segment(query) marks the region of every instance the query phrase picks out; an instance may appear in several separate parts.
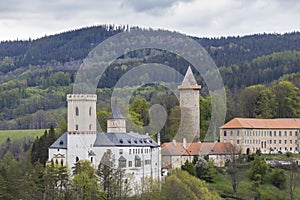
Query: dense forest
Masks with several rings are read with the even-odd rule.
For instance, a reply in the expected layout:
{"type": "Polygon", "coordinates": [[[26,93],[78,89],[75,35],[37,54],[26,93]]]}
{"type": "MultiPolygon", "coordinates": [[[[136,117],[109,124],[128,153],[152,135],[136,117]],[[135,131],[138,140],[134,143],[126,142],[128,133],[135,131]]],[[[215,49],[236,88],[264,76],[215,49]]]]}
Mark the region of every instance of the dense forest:
{"type": "MultiPolygon", "coordinates": [[[[48,128],[52,125],[56,127],[65,124],[66,112],[66,94],[72,92],[74,80],[78,69],[89,52],[101,42],[114,35],[132,29],[140,29],[136,27],[107,25],[101,25],[66,32],[34,40],[18,41],[1,41],[0,49],[0,129],[25,129],[48,128]]],[[[226,121],[236,116],[245,117],[274,118],[279,117],[300,117],[300,32],[283,34],[259,34],[240,37],[202,38],[192,37],[203,46],[212,58],[219,69],[226,87],[227,101],[227,112],[226,121]]],[[[101,127],[105,130],[105,118],[110,114],[110,98],[112,94],[112,89],[116,83],[126,72],[143,63],[159,63],[171,66],[183,75],[189,63],[185,60],[172,54],[156,50],[147,50],[147,49],[128,53],[111,64],[107,69],[98,84],[97,92],[98,98],[98,117],[101,127]]],[[[139,88],[124,88],[129,91],[136,90],[134,94],[136,100],[132,99],[131,104],[142,105],[130,110],[132,120],[141,127],[149,122],[148,110],[151,105],[158,103],[164,106],[168,115],[166,124],[162,131],[162,141],[169,141],[178,127],[180,116],[179,102],[174,94],[164,86],[150,84],[139,88]]],[[[211,107],[209,93],[200,74],[196,74],[197,82],[202,85],[201,110],[201,132],[205,133],[209,123],[211,107]]],[[[147,75],[139,77],[142,81],[147,79],[147,75]]]]}

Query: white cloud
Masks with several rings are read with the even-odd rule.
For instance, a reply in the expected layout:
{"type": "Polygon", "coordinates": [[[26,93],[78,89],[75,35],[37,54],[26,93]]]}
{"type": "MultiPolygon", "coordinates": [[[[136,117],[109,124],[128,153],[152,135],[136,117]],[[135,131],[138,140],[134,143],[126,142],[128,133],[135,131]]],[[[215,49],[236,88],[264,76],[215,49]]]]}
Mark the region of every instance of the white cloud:
{"type": "Polygon", "coordinates": [[[126,24],[144,27],[160,28],[173,30],[192,35],[201,37],[205,36],[210,37],[218,36],[239,35],[267,32],[279,32],[300,31],[300,2],[296,0],[289,0],[285,1],[277,0],[256,0],[252,1],[240,0],[216,0],[212,1],[196,0],[117,0],[113,1],[99,0],[76,1],[70,0],[54,0],[50,1],[36,0],[30,0],[26,1],[18,0],[12,0],[8,3],[0,0],[0,40],[13,39],[17,38],[22,39],[35,38],[77,28],[100,24],[108,24],[113,23],[117,25],[126,24]]]}

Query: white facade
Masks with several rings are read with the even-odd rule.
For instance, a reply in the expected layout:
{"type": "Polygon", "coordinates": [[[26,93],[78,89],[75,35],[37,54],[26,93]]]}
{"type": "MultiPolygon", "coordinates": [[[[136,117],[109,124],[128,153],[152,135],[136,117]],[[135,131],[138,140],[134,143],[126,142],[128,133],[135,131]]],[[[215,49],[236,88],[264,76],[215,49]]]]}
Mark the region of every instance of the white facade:
{"type": "Polygon", "coordinates": [[[68,94],[67,96],[68,108],[68,120],[67,118],[68,126],[68,132],[82,132],[91,131],[96,132],[96,104],[97,96],[92,94],[68,94]]]}
{"type": "Polygon", "coordinates": [[[143,177],[151,177],[160,179],[161,161],[161,155],[160,146],[148,136],[130,132],[131,133],[126,133],[126,123],[125,119],[121,114],[117,104],[113,109],[113,113],[108,119],[108,125],[110,125],[107,133],[100,132],[96,132],[96,95],[84,94],[71,94],[67,96],[68,106],[68,131],[55,141],[49,148],[49,161],[52,161],[58,164],[67,165],[71,169],[79,160],[89,160],[96,169],[97,169],[103,155],[108,149],[111,150],[115,158],[115,168],[119,167],[125,169],[125,173],[131,174],[135,177],[135,181],[140,182],[143,177]]]}

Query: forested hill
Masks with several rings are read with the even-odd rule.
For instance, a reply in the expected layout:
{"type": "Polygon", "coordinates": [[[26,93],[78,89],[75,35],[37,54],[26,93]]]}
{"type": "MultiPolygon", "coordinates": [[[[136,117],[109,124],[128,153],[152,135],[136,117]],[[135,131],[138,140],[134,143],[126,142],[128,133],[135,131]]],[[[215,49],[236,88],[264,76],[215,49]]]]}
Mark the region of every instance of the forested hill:
{"type": "MultiPolygon", "coordinates": [[[[7,56],[19,58],[15,61],[18,66],[22,66],[30,64],[43,64],[55,60],[63,63],[72,60],[82,59],[87,56],[88,52],[101,42],[111,36],[131,28],[138,28],[136,27],[105,25],[97,26],[79,29],[41,38],[36,40],[18,41],[2,41],[0,44],[0,58],[2,59],[7,56]]],[[[219,67],[242,63],[246,61],[250,61],[257,57],[270,54],[274,52],[279,52],[291,50],[300,51],[300,32],[293,32],[295,33],[277,34],[258,34],[241,37],[201,38],[192,37],[196,40],[205,48],[219,67]]]]}
{"type": "MultiPolygon", "coordinates": [[[[0,129],[33,128],[47,128],[65,116],[65,94],[72,92],[72,84],[77,71],[82,61],[94,47],[104,40],[118,33],[132,29],[138,29],[138,27],[102,25],[74,30],[34,40],[20,41],[0,41],[0,129]]],[[[257,84],[269,84],[277,80],[288,80],[298,87],[300,68],[300,32],[281,34],[261,34],[239,37],[203,38],[195,38],[209,53],[219,68],[225,84],[230,89],[233,106],[238,102],[239,95],[245,87],[257,84]]],[[[99,88],[111,88],[124,73],[143,62],[156,62],[169,65],[184,74],[188,63],[182,59],[174,59],[174,55],[170,54],[165,55],[161,52],[155,52],[151,58],[148,50],[138,52],[134,52],[130,55],[130,59],[126,64],[116,62],[109,67],[99,83],[99,88]]],[[[99,89],[97,92],[101,98],[99,102],[104,109],[108,110],[108,102],[102,101],[112,93],[107,89],[99,89]]],[[[176,104],[175,100],[169,107],[168,111],[176,104]]],[[[207,92],[204,84],[203,95],[207,92]]],[[[201,76],[196,77],[201,83],[201,76]]],[[[230,116],[241,116],[236,113],[230,116]]],[[[143,95],[147,98],[150,94],[143,95]]]]}

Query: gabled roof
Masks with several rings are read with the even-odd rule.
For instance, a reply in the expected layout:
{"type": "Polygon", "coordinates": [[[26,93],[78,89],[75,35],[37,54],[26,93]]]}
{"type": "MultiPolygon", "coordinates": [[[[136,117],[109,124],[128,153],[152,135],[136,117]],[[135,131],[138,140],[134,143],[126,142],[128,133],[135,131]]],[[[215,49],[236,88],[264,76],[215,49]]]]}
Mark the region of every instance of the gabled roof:
{"type": "Polygon", "coordinates": [[[54,148],[67,149],[67,132],[63,133],[49,148],[54,148]]]}
{"type": "Polygon", "coordinates": [[[287,118],[269,119],[265,119],[247,118],[235,118],[233,119],[222,126],[219,128],[228,129],[238,129],[236,128],[242,129],[240,128],[249,129],[296,129],[300,129],[300,119],[298,118],[287,118]]]}
{"type": "Polygon", "coordinates": [[[146,135],[141,135],[137,133],[130,132],[128,133],[97,133],[96,139],[93,146],[95,147],[110,146],[118,146],[147,147],[159,147],[159,146],[150,136],[146,135]]]}
{"type": "Polygon", "coordinates": [[[126,161],[125,157],[121,156],[120,157],[118,160],[119,161],[126,161]]]}
{"type": "Polygon", "coordinates": [[[107,118],[110,119],[125,119],[122,115],[118,104],[116,103],[118,102],[115,102],[112,107],[112,114],[107,118]]]}
{"type": "Polygon", "coordinates": [[[188,143],[186,144],[186,148],[184,148],[183,143],[179,143],[177,142],[175,146],[172,142],[162,143],[162,148],[161,150],[162,156],[185,156],[206,155],[229,155],[233,153],[238,155],[238,150],[229,142],[221,142],[215,143],[211,142],[197,143],[188,143]]]}
{"type": "Polygon", "coordinates": [[[96,154],[91,150],[89,151],[88,152],[88,156],[96,156],[96,154]]]}

